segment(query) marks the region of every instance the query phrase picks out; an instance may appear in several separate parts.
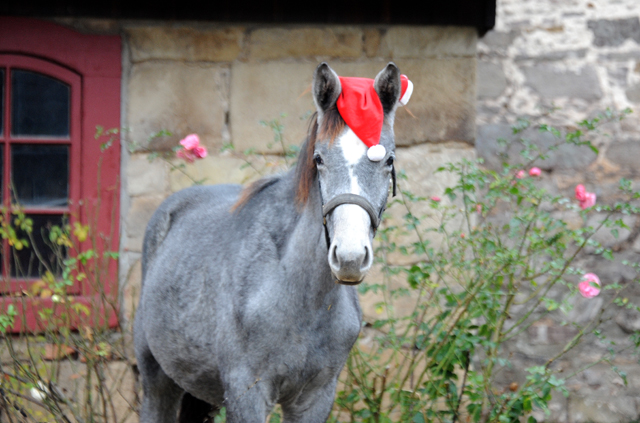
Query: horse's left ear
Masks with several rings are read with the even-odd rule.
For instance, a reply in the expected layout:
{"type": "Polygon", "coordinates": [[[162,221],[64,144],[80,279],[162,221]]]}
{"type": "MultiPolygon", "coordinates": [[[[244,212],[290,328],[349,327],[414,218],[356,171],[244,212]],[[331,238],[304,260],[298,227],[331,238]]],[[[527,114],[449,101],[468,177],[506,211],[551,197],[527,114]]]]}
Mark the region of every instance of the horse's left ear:
{"type": "Polygon", "coordinates": [[[391,61],[376,77],[374,83],[374,87],[382,104],[384,114],[387,115],[396,109],[401,93],[401,85],[400,72],[397,66],[391,61]]]}

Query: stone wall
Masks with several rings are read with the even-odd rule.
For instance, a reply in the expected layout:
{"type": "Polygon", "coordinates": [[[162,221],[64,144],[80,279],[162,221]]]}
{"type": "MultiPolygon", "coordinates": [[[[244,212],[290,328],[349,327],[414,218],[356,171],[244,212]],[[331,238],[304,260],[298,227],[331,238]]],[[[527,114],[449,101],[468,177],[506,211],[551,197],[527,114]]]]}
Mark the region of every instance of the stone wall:
{"type": "MultiPolygon", "coordinates": [[[[535,122],[540,120],[570,129],[580,120],[593,117],[605,109],[622,110],[628,107],[639,109],[640,103],[640,3],[636,0],[570,0],[566,1],[548,0],[533,1],[499,0],[496,28],[478,42],[478,86],[476,151],[489,167],[499,167],[495,144],[497,138],[510,136],[510,127],[520,116],[535,122]]],[[[640,113],[636,112],[622,122],[609,125],[592,139],[599,149],[598,156],[586,150],[567,149],[558,151],[554,158],[541,163],[543,183],[549,190],[572,197],[574,185],[581,183],[596,193],[600,204],[612,204],[616,198],[616,185],[621,176],[633,179],[635,189],[640,188],[640,176],[637,165],[640,158],[640,113]]],[[[598,365],[569,380],[570,397],[554,397],[550,416],[536,415],[541,420],[563,422],[636,422],[640,416],[640,368],[635,357],[621,354],[614,364],[627,373],[629,385],[625,387],[621,378],[612,372],[609,365],[598,365]]],[[[624,259],[637,263],[640,251],[639,222],[633,217],[626,216],[626,223],[632,228],[617,239],[605,233],[599,240],[616,251],[617,258],[613,263],[586,254],[578,264],[597,274],[604,283],[629,282],[636,276],[620,263],[624,259]]],[[[541,363],[576,334],[571,326],[561,326],[559,320],[545,319],[529,330],[527,339],[510,346],[515,369],[521,369],[541,363]]],[[[566,374],[599,358],[606,347],[592,338],[573,355],[559,364],[566,374]]],[[[630,312],[619,315],[604,325],[607,336],[623,346],[628,333],[639,328],[640,316],[630,312]]],[[[569,321],[584,322],[602,305],[602,299],[588,300],[578,298],[569,321]]],[[[550,145],[549,136],[530,131],[525,136],[541,145],[550,145]]],[[[503,375],[503,383],[522,381],[524,374],[514,369],[503,375]]],[[[633,290],[629,293],[637,302],[639,291],[633,290]]]]}

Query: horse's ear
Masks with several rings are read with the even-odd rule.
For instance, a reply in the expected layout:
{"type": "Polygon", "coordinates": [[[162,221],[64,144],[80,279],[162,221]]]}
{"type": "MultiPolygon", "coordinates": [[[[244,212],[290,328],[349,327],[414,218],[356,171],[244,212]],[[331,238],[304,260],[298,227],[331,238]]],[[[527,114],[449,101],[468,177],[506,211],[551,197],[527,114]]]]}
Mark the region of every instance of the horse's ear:
{"type": "Polygon", "coordinates": [[[379,97],[383,107],[384,113],[386,115],[394,111],[397,106],[401,93],[401,87],[400,72],[397,66],[391,61],[376,77],[374,83],[374,87],[379,97]]]}
{"type": "Polygon", "coordinates": [[[318,113],[320,119],[326,110],[334,106],[341,92],[341,84],[338,75],[331,69],[327,63],[323,62],[316,69],[313,79],[313,97],[318,113]]]}

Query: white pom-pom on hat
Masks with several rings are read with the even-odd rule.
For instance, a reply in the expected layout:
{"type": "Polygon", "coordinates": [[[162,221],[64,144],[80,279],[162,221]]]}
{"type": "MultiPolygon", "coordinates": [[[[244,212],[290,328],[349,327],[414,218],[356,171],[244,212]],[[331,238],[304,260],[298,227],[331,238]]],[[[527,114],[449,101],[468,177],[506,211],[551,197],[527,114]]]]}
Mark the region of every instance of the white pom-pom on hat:
{"type": "Polygon", "coordinates": [[[378,144],[371,147],[367,150],[367,156],[370,160],[375,162],[383,160],[386,155],[386,150],[384,146],[379,144],[378,144]]]}

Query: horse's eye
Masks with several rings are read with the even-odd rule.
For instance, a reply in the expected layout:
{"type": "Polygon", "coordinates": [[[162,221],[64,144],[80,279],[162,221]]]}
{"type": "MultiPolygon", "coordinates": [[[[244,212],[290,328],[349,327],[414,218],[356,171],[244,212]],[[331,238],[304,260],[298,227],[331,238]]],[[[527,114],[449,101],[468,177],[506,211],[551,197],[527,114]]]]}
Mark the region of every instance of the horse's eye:
{"type": "Polygon", "coordinates": [[[393,157],[389,157],[386,162],[387,167],[388,166],[392,166],[394,162],[394,158],[393,157]]]}
{"type": "Polygon", "coordinates": [[[314,158],[314,160],[317,165],[321,165],[325,163],[320,155],[316,155],[314,158]]]}

